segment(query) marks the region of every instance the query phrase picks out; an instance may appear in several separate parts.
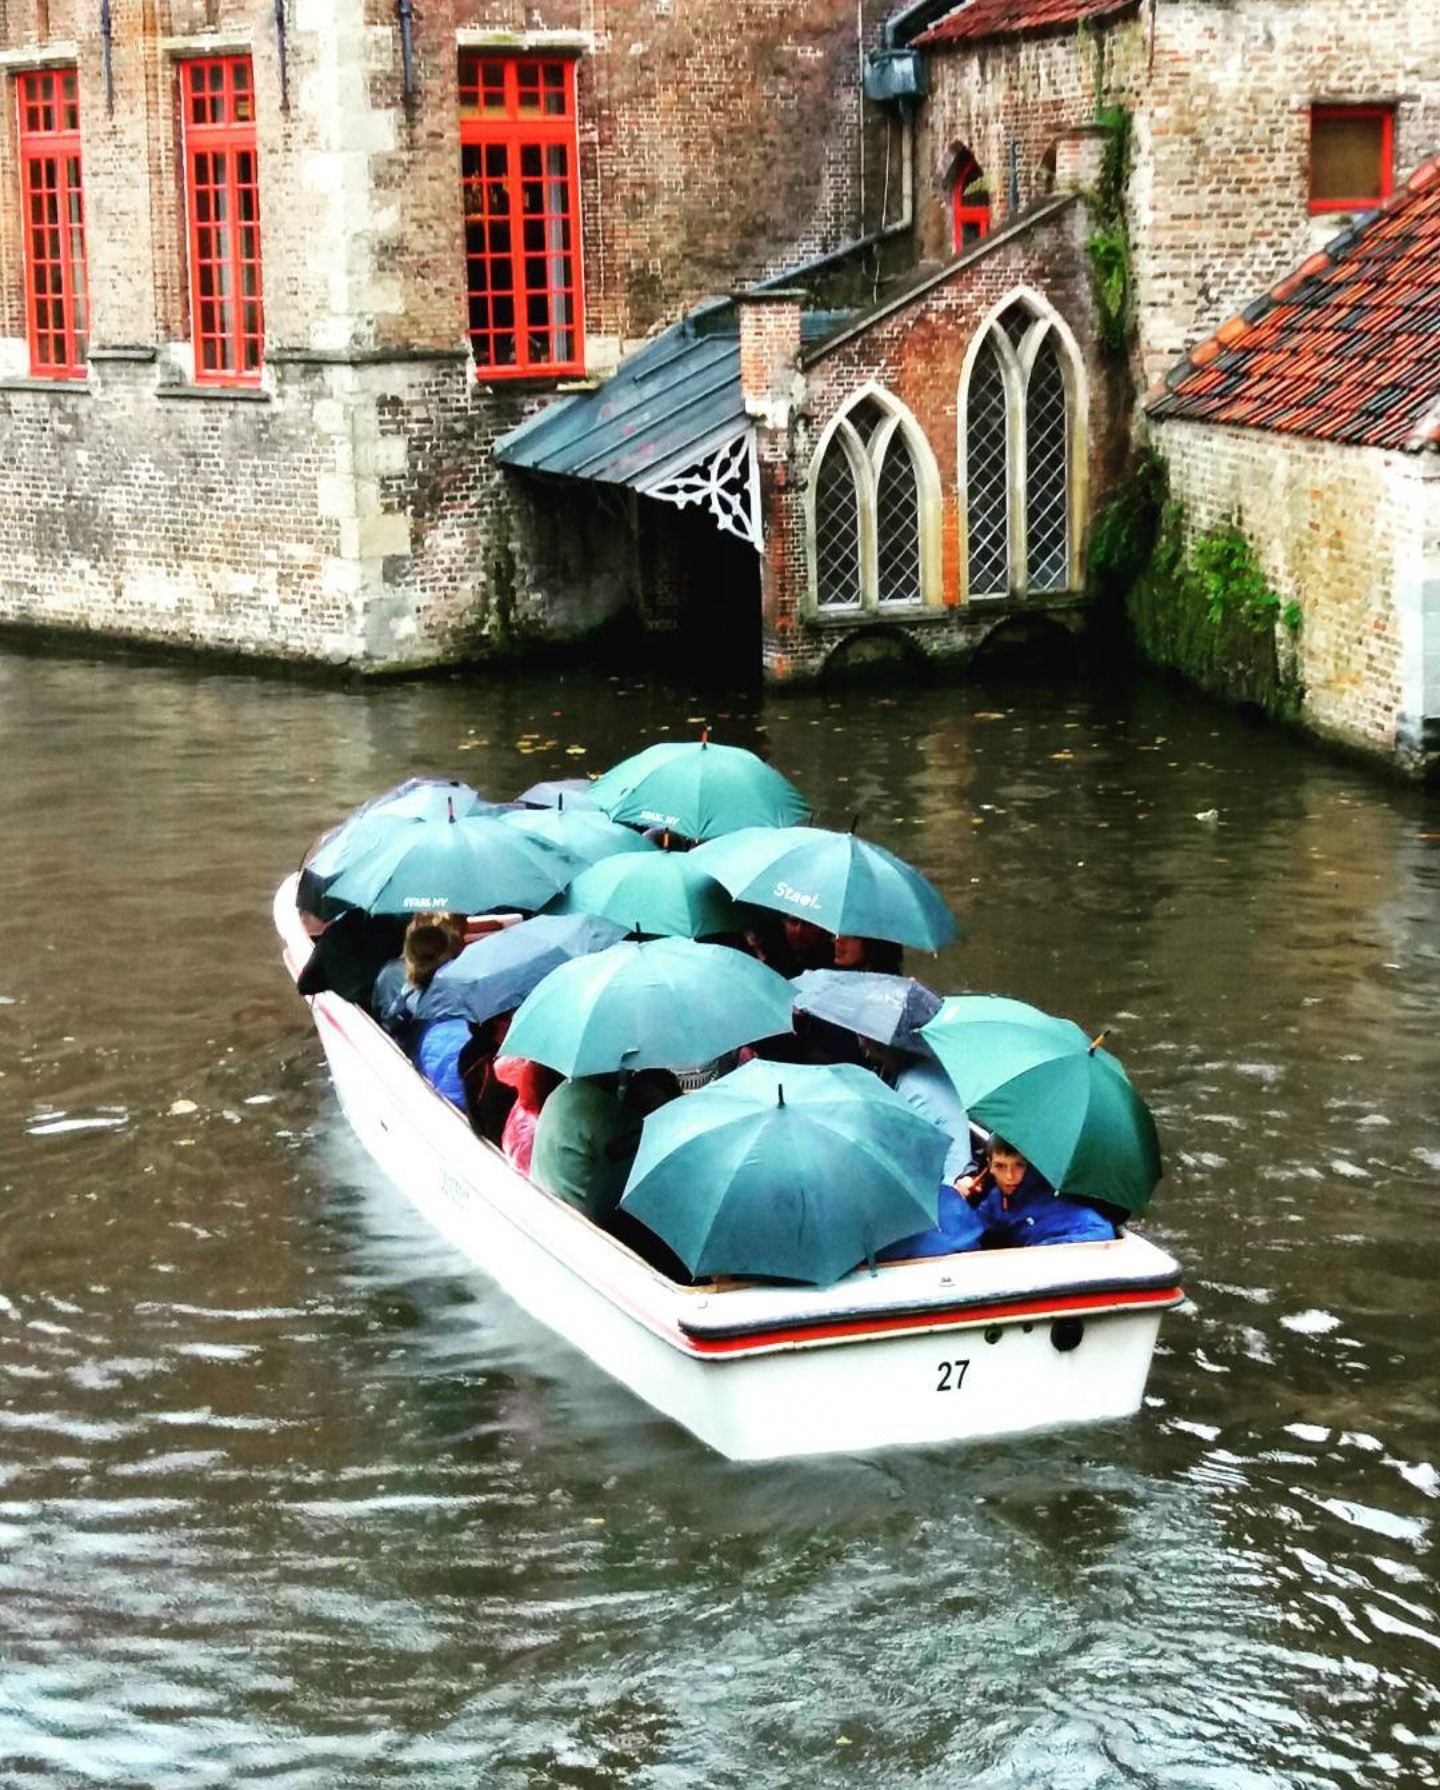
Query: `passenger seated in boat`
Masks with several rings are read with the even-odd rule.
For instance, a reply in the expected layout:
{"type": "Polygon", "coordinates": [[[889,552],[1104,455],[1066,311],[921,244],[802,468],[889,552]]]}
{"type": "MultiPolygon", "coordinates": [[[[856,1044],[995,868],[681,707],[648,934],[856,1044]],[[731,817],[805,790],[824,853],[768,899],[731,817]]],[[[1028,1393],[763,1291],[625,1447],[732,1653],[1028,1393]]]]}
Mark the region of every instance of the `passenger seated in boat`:
{"type": "Polygon", "coordinates": [[[903,947],[892,941],[840,934],[835,937],[833,944],[833,961],[835,969],[898,975],[903,974],[903,947]]]}
{"type": "Polygon", "coordinates": [[[378,1021],[392,1035],[403,1042],[413,1027],[416,1003],[442,965],[458,955],[463,946],[464,920],[458,915],[427,913],[415,915],[406,923],[399,955],[384,964],[374,978],[370,1007],[378,1021]]]}
{"type": "Polygon", "coordinates": [[[638,1129],[620,1096],[617,1076],[608,1075],[565,1080],[547,1097],[536,1123],[532,1145],[530,1176],[540,1187],[572,1204],[600,1224],[605,1223],[619,1199],[634,1151],[627,1147],[629,1134],[638,1129]]]}
{"type": "Polygon", "coordinates": [[[500,1055],[493,1060],[492,1073],[497,1082],[514,1090],[514,1099],[503,1125],[500,1146],[507,1159],[523,1173],[530,1174],[535,1128],[546,1101],[563,1080],[559,1073],[546,1065],[523,1058],[500,1055]]]}
{"type": "Polygon", "coordinates": [[[834,937],[822,928],[798,916],[786,915],[783,924],[784,941],[795,966],[794,973],[810,969],[835,968],[834,937]]]}
{"type": "Polygon", "coordinates": [[[506,1011],[470,1028],[470,1039],[461,1049],[458,1066],[465,1093],[464,1103],[473,1131],[498,1146],[516,1099],[515,1088],[496,1075],[496,1068],[513,1015],[513,1011],[506,1011]]]}
{"type": "Polygon", "coordinates": [[[306,925],[314,940],[310,955],[297,977],[298,992],[308,997],[330,991],[373,1012],[372,993],[379,969],[400,950],[406,925],[403,916],[374,916],[354,908],[327,924],[310,917],[306,925]]]}
{"type": "Polygon", "coordinates": [[[985,1227],[959,1188],[946,1181],[939,1187],[938,1220],[936,1227],[901,1240],[877,1252],[877,1261],[896,1261],[952,1254],[984,1247],[985,1227]]]}
{"type": "Polygon", "coordinates": [[[991,1136],[987,1168],[958,1184],[983,1228],[982,1248],[1003,1248],[1115,1239],[1117,1228],[1090,1203],[1075,1196],[1060,1194],[1009,1142],[998,1136],[991,1136]]]}

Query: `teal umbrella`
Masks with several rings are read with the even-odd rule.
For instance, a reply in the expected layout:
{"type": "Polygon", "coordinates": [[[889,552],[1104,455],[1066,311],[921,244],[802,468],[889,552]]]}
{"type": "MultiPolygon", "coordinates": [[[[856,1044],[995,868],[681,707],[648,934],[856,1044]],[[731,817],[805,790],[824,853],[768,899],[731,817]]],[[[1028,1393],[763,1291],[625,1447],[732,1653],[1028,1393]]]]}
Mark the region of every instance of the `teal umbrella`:
{"type": "Polygon", "coordinates": [[[756,1275],[827,1286],[892,1243],[937,1225],[938,1192],[948,1139],[875,1076],[853,1065],[782,1065],[756,1060],[648,1116],[621,1206],[662,1238],[695,1275],[756,1275]]]}
{"type": "Polygon", "coordinates": [[[949,1075],[970,1115],[1014,1145],[1058,1191],[1096,1199],[1142,1214],[1163,1171],[1155,1120],[1116,1059],[1078,1026],[1023,1003],[998,996],[949,997],[921,1034],[949,1075]]]}
{"type": "Polygon", "coordinates": [[[805,919],[829,932],[885,940],[935,951],[958,936],[955,920],[939,892],[918,870],[887,850],[848,833],[808,827],[756,828],[710,842],[691,853],[693,861],[723,884],[736,899],[805,919]]]}
{"type": "Polygon", "coordinates": [[[501,812],[470,786],[454,780],[412,778],[357,808],[328,835],[307,861],[306,870],[324,883],[393,840],[397,826],[408,824],[441,824],[451,818],[462,819],[475,814],[501,812]]]}
{"type": "Polygon", "coordinates": [[[437,822],[397,823],[384,841],[348,867],[327,886],[327,897],[375,914],[402,914],[428,911],[477,913],[506,907],[537,911],[574,877],[579,861],[571,854],[543,840],[528,837],[497,815],[481,815],[437,822]]]}
{"type": "Polygon", "coordinates": [[[517,1011],[506,1040],[507,1053],[541,1061],[570,1078],[649,1066],[683,1070],[701,1066],[747,1042],[792,1030],[791,990],[785,979],[741,951],[680,938],[661,938],[638,943],[625,942],[558,967],[537,986],[517,1011]]]}
{"type": "Polygon", "coordinates": [[[593,809],[567,806],[511,811],[505,815],[506,823],[528,835],[561,846],[588,866],[620,854],[645,854],[657,857],[661,855],[657,846],[634,829],[617,824],[593,809]]]}
{"type": "Polygon", "coordinates": [[[691,853],[666,853],[657,849],[642,856],[612,857],[582,872],[552,907],[551,912],[596,914],[642,934],[693,938],[742,930],[745,921],[721,885],[693,864],[691,853]]]}
{"type": "Polygon", "coordinates": [[[660,743],[616,764],[590,787],[595,803],[616,821],[668,829],[693,840],[710,839],[749,826],[790,826],[807,820],[811,811],[798,790],[777,771],[746,749],[711,743],[708,736],[697,742],[660,743]]]}

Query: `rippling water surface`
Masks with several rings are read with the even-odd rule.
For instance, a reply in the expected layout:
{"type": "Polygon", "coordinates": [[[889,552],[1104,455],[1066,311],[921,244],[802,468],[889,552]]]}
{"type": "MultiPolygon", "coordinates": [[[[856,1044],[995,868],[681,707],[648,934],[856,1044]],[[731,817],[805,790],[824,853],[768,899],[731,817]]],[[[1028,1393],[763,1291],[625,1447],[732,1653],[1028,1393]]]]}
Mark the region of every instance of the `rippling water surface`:
{"type": "Polygon", "coordinates": [[[1164,692],[954,690],[741,704],[601,677],[338,691],[187,671],[0,657],[0,1784],[146,1787],[787,1787],[1422,1786],[1440,1783],[1436,1336],[1440,1255],[1440,809],[1164,692]],[[278,965],[267,902],[316,830],[358,799],[415,771],[463,775],[494,795],[615,758],[706,715],[723,738],[763,744],[831,822],[860,825],[931,872],[961,912],[965,942],[918,970],[946,988],[1000,989],[1104,1026],[1160,1114],[1170,1170],[1149,1228],[1185,1260],[1193,1305],[1168,1319],[1142,1417],[1056,1437],[752,1468],[720,1462],[550,1337],[440,1244],[361,1154],[339,1120],[313,1034],[278,965]]]}

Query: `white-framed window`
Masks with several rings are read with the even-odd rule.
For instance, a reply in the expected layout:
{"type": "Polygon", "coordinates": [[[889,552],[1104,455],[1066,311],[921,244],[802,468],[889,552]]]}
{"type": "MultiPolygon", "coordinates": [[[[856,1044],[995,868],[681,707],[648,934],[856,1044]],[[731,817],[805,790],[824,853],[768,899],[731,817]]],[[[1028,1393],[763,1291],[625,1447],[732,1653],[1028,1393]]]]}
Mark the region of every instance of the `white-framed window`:
{"type": "Polygon", "coordinates": [[[811,607],[820,614],[916,608],[943,603],[941,560],[941,483],[934,455],[918,423],[902,403],[878,385],[869,382],[849,398],[823,432],[811,463],[807,495],[807,528],[811,607]]]}
{"type": "Polygon", "coordinates": [[[1080,579],[1079,549],[1084,510],[1086,385],[1083,362],[1072,334],[1053,308],[1035,293],[1021,290],[1000,302],[975,334],[962,369],[957,408],[959,436],[958,468],[962,530],[962,573],[968,599],[1075,589],[1080,579]]]}

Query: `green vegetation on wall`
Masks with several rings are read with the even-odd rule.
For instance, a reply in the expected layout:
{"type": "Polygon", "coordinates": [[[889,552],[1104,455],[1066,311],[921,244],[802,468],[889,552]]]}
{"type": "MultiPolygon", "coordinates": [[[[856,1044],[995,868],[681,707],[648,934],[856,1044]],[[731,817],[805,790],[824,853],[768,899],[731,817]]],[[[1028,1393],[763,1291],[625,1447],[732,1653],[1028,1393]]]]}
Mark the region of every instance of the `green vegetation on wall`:
{"type": "Polygon", "coordinates": [[[1140,655],[1159,667],[1176,670],[1210,693],[1241,703],[1252,703],[1278,718],[1297,714],[1303,694],[1295,664],[1294,639],[1303,621],[1298,603],[1286,602],[1272,589],[1244,532],[1233,519],[1193,535],[1187,529],[1183,505],[1169,497],[1163,461],[1149,452],[1092,525],[1087,564],[1089,588],[1100,598],[1122,599],[1140,655]]]}
{"type": "Polygon", "coordinates": [[[1100,342],[1106,351],[1117,356],[1126,354],[1134,334],[1133,287],[1125,203],[1131,164],[1131,116],[1122,106],[1105,104],[1097,107],[1096,120],[1107,132],[1099,183],[1090,200],[1094,228],[1087,242],[1100,342]]]}

